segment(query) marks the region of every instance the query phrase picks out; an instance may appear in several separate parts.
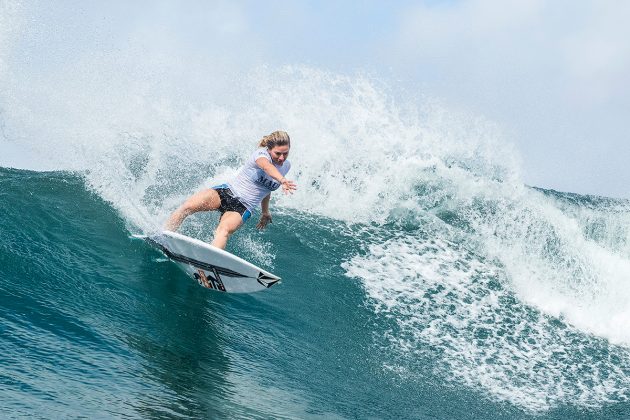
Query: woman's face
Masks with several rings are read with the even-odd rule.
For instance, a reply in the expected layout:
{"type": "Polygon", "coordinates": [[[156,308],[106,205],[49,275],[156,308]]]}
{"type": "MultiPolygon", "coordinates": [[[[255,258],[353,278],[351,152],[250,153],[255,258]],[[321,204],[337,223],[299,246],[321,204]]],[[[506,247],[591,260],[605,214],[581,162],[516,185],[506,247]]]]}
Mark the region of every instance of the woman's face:
{"type": "Polygon", "coordinates": [[[287,158],[289,153],[290,147],[291,146],[285,145],[283,146],[274,146],[273,148],[269,149],[269,152],[272,158],[272,160],[275,164],[282,165],[283,163],[287,158]]]}

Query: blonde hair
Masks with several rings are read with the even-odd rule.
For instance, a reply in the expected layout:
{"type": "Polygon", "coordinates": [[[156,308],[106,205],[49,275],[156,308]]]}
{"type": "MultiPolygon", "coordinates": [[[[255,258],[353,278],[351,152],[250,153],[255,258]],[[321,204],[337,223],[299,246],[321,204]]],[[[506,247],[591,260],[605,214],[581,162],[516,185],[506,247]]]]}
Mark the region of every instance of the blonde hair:
{"type": "Polygon", "coordinates": [[[288,134],[284,131],[276,131],[264,137],[260,140],[258,147],[266,147],[267,149],[271,149],[276,146],[282,146],[286,145],[290,146],[290,138],[288,134]]]}

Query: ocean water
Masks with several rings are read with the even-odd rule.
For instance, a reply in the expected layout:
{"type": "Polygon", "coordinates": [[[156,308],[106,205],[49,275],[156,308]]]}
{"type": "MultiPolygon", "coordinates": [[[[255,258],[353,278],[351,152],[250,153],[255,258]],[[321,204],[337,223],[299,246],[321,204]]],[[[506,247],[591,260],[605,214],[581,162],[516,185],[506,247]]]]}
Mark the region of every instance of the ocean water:
{"type": "MultiPolygon", "coordinates": [[[[475,197],[457,197],[454,191],[436,190],[435,170],[428,170],[428,179],[412,186],[407,196],[378,221],[356,222],[278,204],[271,228],[261,234],[250,224],[233,237],[228,249],[283,276],[284,283],[259,294],[231,295],[205,290],[143,242],[131,239],[129,234],[142,231],[96,191],[87,173],[40,172],[0,169],[0,316],[3,323],[0,338],[0,410],[6,417],[88,417],[402,418],[624,418],[630,414],[628,399],[630,360],[628,328],[627,241],[628,202],[522,187],[517,195],[484,196],[490,188],[480,188],[475,197]],[[421,204],[438,196],[450,196],[439,203],[421,204]]],[[[206,214],[187,219],[183,232],[209,239],[217,216],[206,214]]]]}
{"type": "MultiPolygon", "coordinates": [[[[172,50],[141,31],[131,33],[125,48],[109,45],[115,37],[79,13],[69,21],[61,9],[3,1],[0,16],[0,413],[3,418],[354,418],[556,418],[630,418],[630,201],[552,191],[524,184],[517,153],[496,124],[368,75],[345,75],[303,65],[240,67],[224,55],[201,58],[189,51],[172,50]],[[172,210],[193,192],[229,179],[257,145],[259,137],[279,128],[292,136],[292,177],[300,187],[293,196],[273,195],[273,224],[260,233],[251,221],[231,239],[227,249],[283,277],[283,283],[258,294],[233,295],[204,290],[158,252],[130,235],[156,232],[172,210]],[[70,33],[70,26],[88,33],[89,51],[70,33]]],[[[180,231],[210,241],[218,215],[209,213],[190,216],[180,231]]]]}

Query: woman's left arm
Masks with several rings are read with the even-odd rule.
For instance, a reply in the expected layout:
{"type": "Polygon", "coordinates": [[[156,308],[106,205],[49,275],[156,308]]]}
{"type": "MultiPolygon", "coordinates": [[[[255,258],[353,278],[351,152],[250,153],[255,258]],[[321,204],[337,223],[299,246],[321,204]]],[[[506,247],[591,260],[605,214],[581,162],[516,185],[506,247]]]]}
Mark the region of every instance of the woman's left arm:
{"type": "Polygon", "coordinates": [[[261,204],[262,214],[260,219],[256,227],[259,229],[263,229],[268,225],[266,224],[272,223],[272,219],[271,215],[269,211],[269,207],[271,192],[262,200],[261,204]]]}
{"type": "Polygon", "coordinates": [[[267,159],[263,157],[259,157],[255,162],[268,175],[279,182],[281,185],[284,193],[292,193],[297,189],[297,185],[293,181],[287,180],[271,162],[267,159]]]}

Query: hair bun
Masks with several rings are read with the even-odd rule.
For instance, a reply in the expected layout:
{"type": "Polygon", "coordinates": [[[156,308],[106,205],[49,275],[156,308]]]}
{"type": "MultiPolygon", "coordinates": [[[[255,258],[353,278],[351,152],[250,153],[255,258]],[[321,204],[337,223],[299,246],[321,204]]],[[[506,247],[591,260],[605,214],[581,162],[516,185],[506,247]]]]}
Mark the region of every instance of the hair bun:
{"type": "Polygon", "coordinates": [[[284,131],[276,131],[272,133],[263,137],[259,143],[259,147],[266,147],[270,149],[276,146],[282,146],[286,145],[290,146],[290,138],[288,134],[284,131]]]}

